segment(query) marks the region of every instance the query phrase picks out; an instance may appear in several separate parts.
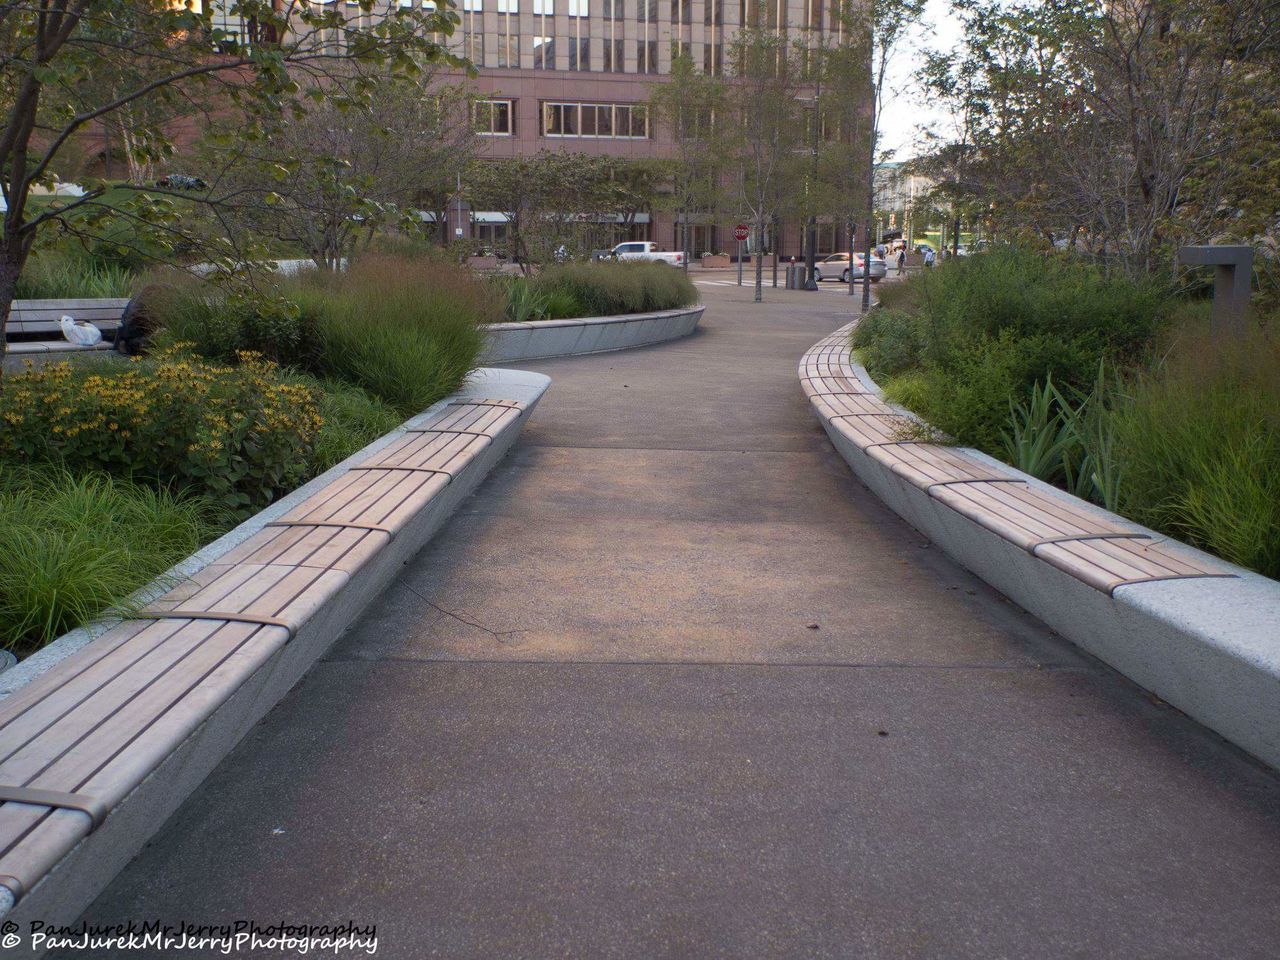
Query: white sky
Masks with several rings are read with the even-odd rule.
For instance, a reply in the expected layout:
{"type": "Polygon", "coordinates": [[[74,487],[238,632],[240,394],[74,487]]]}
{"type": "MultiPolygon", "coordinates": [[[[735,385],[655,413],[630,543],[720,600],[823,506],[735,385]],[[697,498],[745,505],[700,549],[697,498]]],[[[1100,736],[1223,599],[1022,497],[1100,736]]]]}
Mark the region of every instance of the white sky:
{"type": "Polygon", "coordinates": [[[889,75],[880,125],[880,144],[882,151],[893,151],[893,160],[907,160],[915,155],[921,126],[942,122],[946,116],[945,112],[926,101],[915,75],[922,64],[920,51],[924,49],[947,50],[955,48],[963,34],[960,23],[951,10],[949,0],[929,0],[922,25],[910,39],[901,46],[889,68],[889,75]]]}

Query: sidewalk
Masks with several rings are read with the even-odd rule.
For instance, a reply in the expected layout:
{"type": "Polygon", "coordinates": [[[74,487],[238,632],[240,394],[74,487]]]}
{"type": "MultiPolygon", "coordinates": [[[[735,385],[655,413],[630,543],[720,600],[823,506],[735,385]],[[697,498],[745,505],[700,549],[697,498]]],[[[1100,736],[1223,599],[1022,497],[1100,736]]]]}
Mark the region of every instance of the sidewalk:
{"type": "Polygon", "coordinates": [[[1274,958],[1280,938],[1280,778],[1057,637],[932,548],[854,480],[822,434],[796,381],[796,361],[809,345],[848,319],[844,299],[772,289],[754,306],[750,289],[707,284],[703,332],[658,348],[525,365],[553,376],[553,386],[511,455],[376,607],[252,733],[88,912],[92,921],[376,923],[381,957],[810,958],[1274,958]]]}

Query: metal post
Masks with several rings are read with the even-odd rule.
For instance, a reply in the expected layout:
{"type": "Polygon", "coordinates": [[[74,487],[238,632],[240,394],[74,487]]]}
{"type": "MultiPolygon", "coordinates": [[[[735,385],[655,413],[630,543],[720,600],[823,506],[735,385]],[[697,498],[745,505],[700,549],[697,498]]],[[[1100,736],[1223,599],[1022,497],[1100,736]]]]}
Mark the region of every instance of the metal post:
{"type": "Polygon", "coordinates": [[[742,287],[743,281],[742,252],[742,240],[737,240],[737,285],[742,287]]]}
{"type": "Polygon", "coordinates": [[[772,287],[777,289],[778,271],[778,236],[779,228],[778,219],[775,214],[772,222],[770,234],[771,243],[770,243],[772,259],[772,287]]]}
{"type": "Polygon", "coordinates": [[[1211,315],[1211,333],[1215,336],[1238,335],[1244,332],[1250,299],[1254,251],[1251,246],[1221,245],[1183,246],[1178,253],[1178,261],[1184,265],[1215,266],[1214,292],[1211,315]]]}

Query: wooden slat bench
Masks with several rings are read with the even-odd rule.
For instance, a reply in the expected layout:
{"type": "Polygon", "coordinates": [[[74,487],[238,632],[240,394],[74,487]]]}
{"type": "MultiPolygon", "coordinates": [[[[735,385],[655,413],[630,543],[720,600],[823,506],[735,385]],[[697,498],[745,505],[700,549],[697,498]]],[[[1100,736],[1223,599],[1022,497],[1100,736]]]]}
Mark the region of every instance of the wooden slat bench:
{"type": "Polygon", "coordinates": [[[107,334],[116,330],[129,298],[86,298],[71,299],[15,300],[11,306],[6,332],[9,338],[52,335],[56,338],[61,336],[60,319],[66,314],[79,321],[92,322],[107,334]]]}
{"type": "Polygon", "coordinates": [[[903,412],[886,403],[870,383],[864,381],[850,356],[849,325],[815,344],[803,357],[799,366],[801,385],[828,432],[843,439],[871,460],[926,493],[932,500],[1086,584],[1109,593],[1124,585],[1167,579],[1237,576],[1231,569],[1208,558],[1188,557],[1186,549],[1137,525],[1112,516],[1065,493],[1045,490],[1010,468],[993,466],[988,460],[959,449],[915,439],[921,432],[903,412]]]}
{"type": "Polygon", "coordinates": [[[466,398],[446,406],[425,422],[411,423],[400,436],[353,465],[168,592],[0,702],[0,891],[19,904],[77,844],[112,820],[114,810],[250,678],[283,654],[307,624],[337,603],[336,596],[412,524],[437,505],[457,480],[487,469],[490,446],[501,436],[503,451],[532,403],[506,399],[466,398]]]}

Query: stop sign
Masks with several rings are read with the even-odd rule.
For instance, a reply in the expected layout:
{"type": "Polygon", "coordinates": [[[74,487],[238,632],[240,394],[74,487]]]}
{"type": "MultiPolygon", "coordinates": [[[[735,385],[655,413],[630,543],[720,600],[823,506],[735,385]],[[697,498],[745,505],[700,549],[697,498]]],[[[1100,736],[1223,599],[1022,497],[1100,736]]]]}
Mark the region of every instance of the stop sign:
{"type": "Polygon", "coordinates": [[[747,240],[749,236],[749,230],[747,224],[738,224],[734,230],[734,236],[737,241],[741,242],[747,240]]]}

